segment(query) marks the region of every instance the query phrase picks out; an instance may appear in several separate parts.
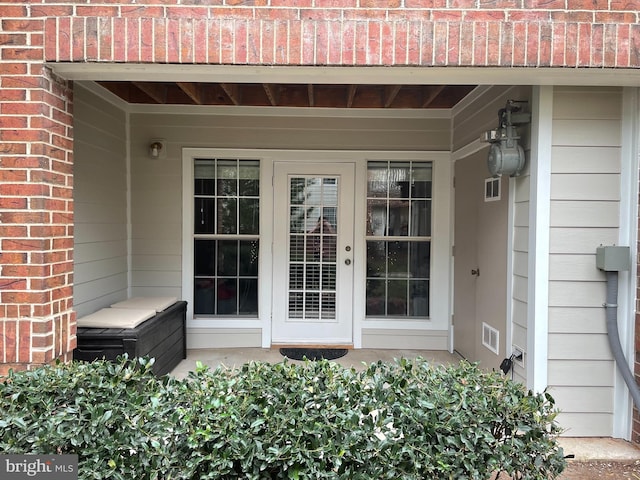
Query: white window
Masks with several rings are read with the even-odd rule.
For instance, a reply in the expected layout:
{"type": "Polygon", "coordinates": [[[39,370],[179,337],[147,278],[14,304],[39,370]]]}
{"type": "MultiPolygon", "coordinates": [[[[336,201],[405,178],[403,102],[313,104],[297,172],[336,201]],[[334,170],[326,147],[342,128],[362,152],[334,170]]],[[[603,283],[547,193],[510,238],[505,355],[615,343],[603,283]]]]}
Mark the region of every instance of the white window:
{"type": "Polygon", "coordinates": [[[258,316],[259,199],[260,164],[258,160],[251,160],[196,158],[194,164],[193,271],[193,316],[258,316]]]}
{"type": "Polygon", "coordinates": [[[371,318],[426,318],[430,316],[429,293],[430,289],[432,214],[432,162],[414,162],[372,161],[367,164],[366,239],[367,256],[366,267],[366,317],[371,318]]]}

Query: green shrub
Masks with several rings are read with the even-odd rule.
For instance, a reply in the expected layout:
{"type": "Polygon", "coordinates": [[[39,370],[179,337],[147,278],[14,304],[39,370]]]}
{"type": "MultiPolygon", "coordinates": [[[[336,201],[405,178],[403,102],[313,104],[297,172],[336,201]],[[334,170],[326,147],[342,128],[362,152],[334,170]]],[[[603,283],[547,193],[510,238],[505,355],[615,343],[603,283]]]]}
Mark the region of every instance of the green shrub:
{"type": "Polygon", "coordinates": [[[565,466],[563,452],[557,447],[554,402],[548,394],[534,394],[496,373],[487,373],[468,363],[447,367],[432,367],[422,359],[372,364],[359,372],[329,362],[246,364],[239,370],[199,368],[183,380],[153,377],[148,361],[128,362],[124,359],[118,363],[100,362],[63,365],[11,374],[0,388],[0,451],[7,453],[78,453],[81,479],[393,479],[486,479],[498,470],[522,479],[555,478],[565,466]]]}

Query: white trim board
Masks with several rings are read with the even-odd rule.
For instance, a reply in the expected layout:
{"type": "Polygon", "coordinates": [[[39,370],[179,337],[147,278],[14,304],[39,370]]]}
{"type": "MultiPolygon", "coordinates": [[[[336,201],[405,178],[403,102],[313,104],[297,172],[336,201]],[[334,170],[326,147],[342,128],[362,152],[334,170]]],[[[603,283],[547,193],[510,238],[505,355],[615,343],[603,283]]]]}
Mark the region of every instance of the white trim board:
{"type": "Polygon", "coordinates": [[[180,65],[164,64],[51,62],[46,64],[57,75],[68,80],[137,81],[153,81],[216,82],[265,83],[300,83],[331,84],[360,83],[381,85],[402,83],[407,85],[452,84],[467,85],[482,84],[505,85],[591,85],[640,86],[640,76],[636,69],[564,68],[535,67],[529,68],[493,67],[447,67],[365,66],[263,66],[241,65],[180,65]]]}
{"type": "Polygon", "coordinates": [[[553,98],[553,87],[533,87],[532,110],[530,178],[529,242],[528,262],[529,282],[528,281],[527,344],[527,387],[537,392],[542,392],[548,386],[548,355],[549,265],[550,187],[553,98]]]}

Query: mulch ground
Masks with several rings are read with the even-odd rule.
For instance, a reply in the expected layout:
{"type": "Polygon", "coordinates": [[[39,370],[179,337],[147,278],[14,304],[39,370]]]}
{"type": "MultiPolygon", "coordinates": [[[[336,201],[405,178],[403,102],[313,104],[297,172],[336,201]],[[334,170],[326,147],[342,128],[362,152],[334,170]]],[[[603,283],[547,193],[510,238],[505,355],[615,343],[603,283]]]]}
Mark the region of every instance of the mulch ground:
{"type": "Polygon", "coordinates": [[[589,462],[569,461],[568,465],[564,472],[558,478],[558,480],[591,480],[604,479],[627,480],[640,480],[640,461],[627,462],[617,461],[597,461],[589,462]]]}
{"type": "MultiPolygon", "coordinates": [[[[581,461],[569,460],[567,468],[556,480],[598,480],[602,479],[619,480],[640,480],[640,460],[634,461],[591,461],[587,462],[581,461]]],[[[498,480],[509,480],[505,473],[498,477],[498,480]]],[[[496,480],[494,475],[491,480],[496,480]]]]}

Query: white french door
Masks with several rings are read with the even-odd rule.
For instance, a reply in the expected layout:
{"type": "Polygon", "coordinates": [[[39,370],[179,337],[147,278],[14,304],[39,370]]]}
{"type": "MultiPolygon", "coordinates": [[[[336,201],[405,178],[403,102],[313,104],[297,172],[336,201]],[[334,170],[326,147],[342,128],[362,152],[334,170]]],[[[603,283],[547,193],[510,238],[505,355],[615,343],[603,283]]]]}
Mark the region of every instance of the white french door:
{"type": "Polygon", "coordinates": [[[276,162],[274,166],[274,220],[272,344],[353,344],[353,250],[354,228],[354,163],[308,163],[276,162]]]}

